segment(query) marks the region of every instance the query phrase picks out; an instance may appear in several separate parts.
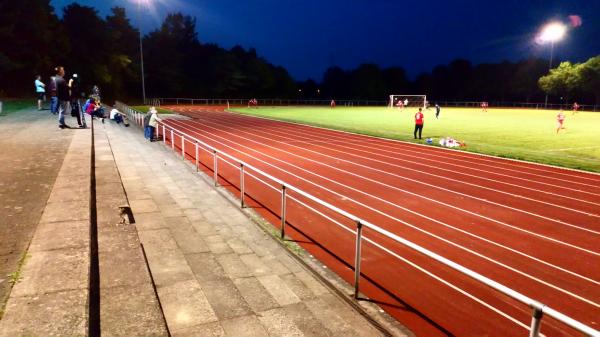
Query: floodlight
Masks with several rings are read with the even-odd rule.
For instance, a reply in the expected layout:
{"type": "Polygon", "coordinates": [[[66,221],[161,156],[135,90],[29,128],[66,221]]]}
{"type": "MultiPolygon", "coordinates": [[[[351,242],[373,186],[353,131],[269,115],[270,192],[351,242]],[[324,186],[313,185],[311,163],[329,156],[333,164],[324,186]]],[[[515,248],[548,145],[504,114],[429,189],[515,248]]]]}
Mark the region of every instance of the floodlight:
{"type": "Polygon", "coordinates": [[[539,37],[542,42],[549,42],[553,43],[562,39],[567,31],[567,27],[563,23],[557,22],[552,22],[543,27],[539,37]]]}

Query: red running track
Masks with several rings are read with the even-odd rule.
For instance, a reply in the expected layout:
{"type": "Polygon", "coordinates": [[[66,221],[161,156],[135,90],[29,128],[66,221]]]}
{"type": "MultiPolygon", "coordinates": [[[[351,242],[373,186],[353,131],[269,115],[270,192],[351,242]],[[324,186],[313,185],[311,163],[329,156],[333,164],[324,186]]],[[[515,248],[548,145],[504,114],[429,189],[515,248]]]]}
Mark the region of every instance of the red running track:
{"type": "MultiPolygon", "coordinates": [[[[167,108],[189,116],[192,120],[167,120],[167,124],[313,195],[543,303],[598,330],[600,323],[600,175],[365,136],[224,112],[218,107],[171,106],[167,108]]],[[[527,336],[531,317],[529,308],[417,253],[366,229],[363,235],[375,242],[363,244],[361,291],[419,336],[527,336]],[[376,247],[374,243],[384,246],[402,258],[396,258],[376,247]]],[[[295,229],[286,232],[330,268],[352,284],[354,259],[354,224],[289,191],[287,222],[295,229]]],[[[268,182],[273,188],[266,187],[255,172],[248,170],[245,182],[247,196],[253,200],[250,204],[275,225],[279,227],[280,194],[273,182],[268,182]]],[[[544,317],[541,332],[547,336],[578,336],[576,332],[556,321],[544,317]]],[[[220,159],[219,175],[233,192],[239,184],[239,169],[220,159]]],[[[200,150],[199,161],[212,170],[212,154],[200,150]]],[[[195,153],[192,143],[185,143],[187,157],[193,161],[195,153]]],[[[174,145],[181,151],[181,138],[174,136],[174,145]]]]}

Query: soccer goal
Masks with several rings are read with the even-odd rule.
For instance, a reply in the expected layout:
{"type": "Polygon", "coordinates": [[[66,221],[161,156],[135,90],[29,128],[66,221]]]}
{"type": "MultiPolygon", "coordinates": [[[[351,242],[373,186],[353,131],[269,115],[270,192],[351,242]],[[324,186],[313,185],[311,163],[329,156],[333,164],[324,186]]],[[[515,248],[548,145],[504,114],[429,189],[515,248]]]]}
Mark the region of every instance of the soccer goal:
{"type": "Polygon", "coordinates": [[[389,108],[400,107],[419,107],[426,108],[427,100],[426,95],[389,95],[389,108]]]}

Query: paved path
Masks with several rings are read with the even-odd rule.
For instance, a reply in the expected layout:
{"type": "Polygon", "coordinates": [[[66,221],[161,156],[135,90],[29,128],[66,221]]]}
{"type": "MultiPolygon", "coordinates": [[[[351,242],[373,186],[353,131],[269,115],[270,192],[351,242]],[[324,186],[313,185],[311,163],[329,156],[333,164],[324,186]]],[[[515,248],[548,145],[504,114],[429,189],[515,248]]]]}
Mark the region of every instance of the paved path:
{"type": "MultiPolygon", "coordinates": [[[[243,213],[161,143],[150,143],[144,140],[139,129],[106,124],[107,133],[128,198],[134,214],[140,238],[146,252],[159,297],[170,332],[174,336],[379,336],[384,335],[320,281],[269,235],[264,232],[243,213]]],[[[393,335],[404,335],[399,329],[393,335]]]]}
{"type": "Polygon", "coordinates": [[[11,274],[17,271],[20,259],[25,253],[45,207],[72,138],[79,130],[60,130],[57,126],[57,119],[46,110],[42,111],[28,109],[0,116],[0,153],[1,159],[0,174],[0,317],[11,288],[11,274]]]}

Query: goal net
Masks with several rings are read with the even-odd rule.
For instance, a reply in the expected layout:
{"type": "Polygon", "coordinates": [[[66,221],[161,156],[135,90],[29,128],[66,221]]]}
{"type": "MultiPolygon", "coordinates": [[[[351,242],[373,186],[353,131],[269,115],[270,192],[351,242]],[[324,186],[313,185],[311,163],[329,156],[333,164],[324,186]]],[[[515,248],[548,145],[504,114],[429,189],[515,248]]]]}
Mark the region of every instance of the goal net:
{"type": "Polygon", "coordinates": [[[399,107],[397,108],[406,107],[417,107],[426,108],[427,100],[425,95],[389,95],[389,108],[399,107]]]}

